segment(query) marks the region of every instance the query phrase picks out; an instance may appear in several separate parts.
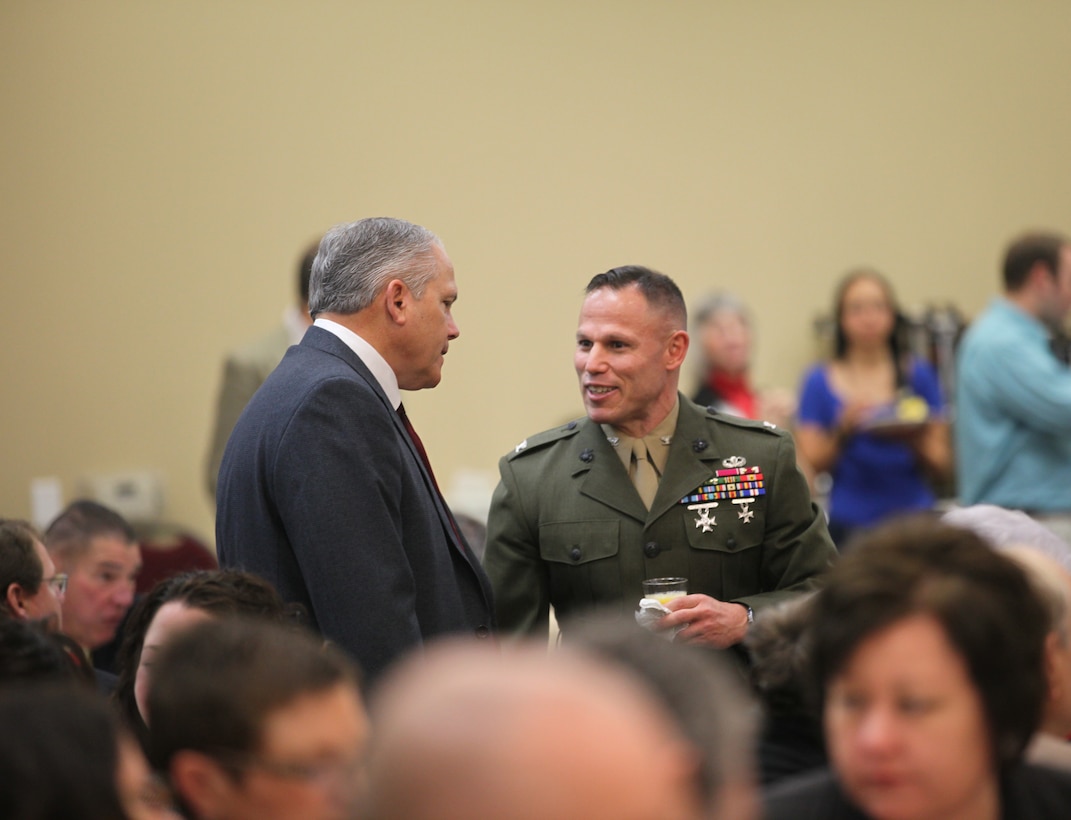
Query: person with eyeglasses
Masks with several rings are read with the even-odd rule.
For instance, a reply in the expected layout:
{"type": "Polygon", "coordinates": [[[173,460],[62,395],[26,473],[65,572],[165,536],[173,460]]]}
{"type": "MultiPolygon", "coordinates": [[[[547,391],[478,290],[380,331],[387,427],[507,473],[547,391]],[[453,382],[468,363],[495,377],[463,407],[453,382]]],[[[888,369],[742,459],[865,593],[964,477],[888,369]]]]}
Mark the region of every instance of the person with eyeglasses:
{"type": "Polygon", "coordinates": [[[284,820],[348,820],[354,817],[363,791],[365,745],[369,727],[355,664],[341,651],[319,641],[307,631],[269,621],[223,616],[191,625],[173,635],[153,658],[153,679],[148,691],[149,757],[156,770],[166,775],[185,815],[196,820],[284,820]]]}
{"type": "Polygon", "coordinates": [[[42,621],[48,631],[59,631],[62,627],[62,605],[67,584],[67,574],[59,573],[34,527],[25,521],[11,519],[0,519],[0,585],[3,595],[0,605],[0,615],[28,621],[42,621]]]}

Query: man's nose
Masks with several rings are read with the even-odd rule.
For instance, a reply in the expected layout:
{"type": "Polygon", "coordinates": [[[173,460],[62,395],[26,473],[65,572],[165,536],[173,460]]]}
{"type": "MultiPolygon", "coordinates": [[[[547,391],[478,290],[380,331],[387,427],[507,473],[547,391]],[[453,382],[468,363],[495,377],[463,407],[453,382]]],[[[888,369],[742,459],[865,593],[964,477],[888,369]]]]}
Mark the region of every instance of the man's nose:
{"type": "Polygon", "coordinates": [[[588,372],[601,372],[605,370],[607,366],[607,359],[605,355],[605,351],[597,345],[593,345],[587,352],[584,361],[584,369],[588,372]]]}
{"type": "Polygon", "coordinates": [[[117,586],[116,590],[112,597],[114,601],[125,608],[129,608],[133,602],[135,595],[135,584],[132,582],[124,582],[117,586]]]}

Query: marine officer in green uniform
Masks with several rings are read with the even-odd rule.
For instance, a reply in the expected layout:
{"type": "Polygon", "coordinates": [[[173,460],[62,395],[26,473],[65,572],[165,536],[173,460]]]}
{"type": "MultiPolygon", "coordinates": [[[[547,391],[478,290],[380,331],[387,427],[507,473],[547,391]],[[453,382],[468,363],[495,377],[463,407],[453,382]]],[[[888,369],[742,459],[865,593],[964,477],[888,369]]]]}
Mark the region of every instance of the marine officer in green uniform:
{"type": "Polygon", "coordinates": [[[689,594],[669,601],[658,628],[679,630],[675,639],[722,649],[740,643],[757,611],[814,587],[836,554],[825,524],[797,467],[792,437],[769,424],[730,417],[694,404],[678,393],[679,374],[689,345],[684,298],[671,278],[641,266],[625,266],[595,276],[588,285],[578,325],[575,361],[587,417],[530,437],[499,461],[501,478],[491,504],[484,564],[494,589],[499,626],[503,631],[546,636],[551,604],[568,638],[568,620],[592,608],[615,605],[631,618],[641,597],[644,578],[686,576],[689,594]]]}

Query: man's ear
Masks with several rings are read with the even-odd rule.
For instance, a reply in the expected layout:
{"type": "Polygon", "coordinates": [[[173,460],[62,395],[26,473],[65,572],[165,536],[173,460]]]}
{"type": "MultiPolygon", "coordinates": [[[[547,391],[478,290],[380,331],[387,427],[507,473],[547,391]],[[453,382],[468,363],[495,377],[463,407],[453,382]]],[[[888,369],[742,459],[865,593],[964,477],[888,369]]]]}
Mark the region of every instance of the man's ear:
{"type": "Polygon", "coordinates": [[[191,750],[181,750],[172,757],[170,768],[170,777],[172,786],[176,793],[194,812],[197,817],[210,818],[226,816],[235,786],[230,774],[217,762],[203,753],[191,750]]]}
{"type": "Polygon", "coordinates": [[[13,582],[7,588],[5,592],[4,601],[7,607],[15,616],[23,618],[27,617],[28,613],[23,602],[24,596],[24,589],[17,583],[13,582]]]}
{"type": "Polygon", "coordinates": [[[1055,282],[1055,273],[1051,267],[1043,261],[1039,260],[1032,265],[1027,276],[1029,282],[1035,286],[1043,287],[1049,282],[1055,282]]]}
{"type": "Polygon", "coordinates": [[[683,365],[689,346],[689,338],[688,333],[682,330],[678,330],[671,335],[666,345],[666,366],[667,370],[674,370],[678,369],[683,365]]]}
{"type": "Polygon", "coordinates": [[[407,320],[407,310],[411,294],[409,289],[400,279],[392,279],[386,286],[382,297],[390,320],[399,325],[404,325],[407,320]]]}

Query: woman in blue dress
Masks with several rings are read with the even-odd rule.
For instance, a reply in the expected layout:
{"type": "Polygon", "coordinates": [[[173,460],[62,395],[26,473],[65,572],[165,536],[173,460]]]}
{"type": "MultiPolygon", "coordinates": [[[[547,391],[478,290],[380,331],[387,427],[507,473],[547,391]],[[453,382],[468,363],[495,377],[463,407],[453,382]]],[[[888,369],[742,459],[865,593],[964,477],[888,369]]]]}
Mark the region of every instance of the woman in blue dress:
{"type": "Polygon", "coordinates": [[[855,531],[873,525],[895,513],[932,509],[935,499],[931,481],[946,478],[951,468],[951,447],[938,378],[931,364],[909,356],[902,346],[902,320],[888,280],[871,269],[852,270],[838,285],[835,300],[835,358],[810,370],[803,381],[797,419],[796,440],[799,453],[815,473],[828,473],[832,479],[829,503],[830,532],[841,548],[855,531]]]}

